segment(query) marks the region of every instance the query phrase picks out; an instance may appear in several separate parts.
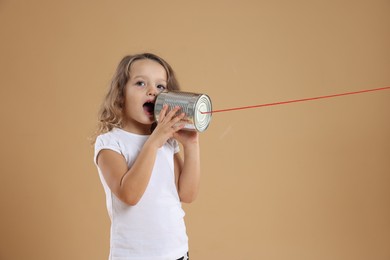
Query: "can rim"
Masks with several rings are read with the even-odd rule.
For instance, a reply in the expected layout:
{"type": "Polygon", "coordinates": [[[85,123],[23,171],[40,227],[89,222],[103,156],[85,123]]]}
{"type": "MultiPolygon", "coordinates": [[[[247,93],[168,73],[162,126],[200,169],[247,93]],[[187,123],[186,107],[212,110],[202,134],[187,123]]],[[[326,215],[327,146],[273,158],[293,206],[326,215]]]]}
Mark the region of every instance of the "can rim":
{"type": "Polygon", "coordinates": [[[212,110],[212,103],[210,97],[206,94],[199,94],[199,96],[196,102],[195,107],[194,121],[194,125],[198,132],[204,132],[209,126],[211,121],[212,115],[212,113],[202,114],[200,113],[203,112],[211,112],[212,110]],[[204,117],[206,121],[204,126],[202,125],[203,121],[199,122],[198,113],[199,113],[204,117]],[[205,111],[201,111],[199,107],[199,106],[203,104],[205,104],[206,105],[208,109],[205,111]],[[201,101],[208,101],[205,103],[199,101],[201,101]]]}

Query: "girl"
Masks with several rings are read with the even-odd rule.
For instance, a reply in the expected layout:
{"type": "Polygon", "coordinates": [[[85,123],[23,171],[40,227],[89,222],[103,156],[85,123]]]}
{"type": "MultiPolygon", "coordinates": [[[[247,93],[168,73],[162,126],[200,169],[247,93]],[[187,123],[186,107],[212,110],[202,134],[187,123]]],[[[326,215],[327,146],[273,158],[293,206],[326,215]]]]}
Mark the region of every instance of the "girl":
{"type": "Polygon", "coordinates": [[[179,122],[186,116],[176,107],[169,111],[168,106],[164,106],[158,123],[152,132],[154,103],[157,95],[163,90],[179,90],[179,86],[171,66],[161,58],[153,54],[146,53],[123,57],[119,64],[99,114],[100,121],[95,146],[94,160],[97,166],[100,178],[106,194],[106,203],[111,221],[110,260],[165,260],[188,259],[188,241],[181,202],[190,203],[197,197],[200,173],[199,141],[197,132],[180,130],[185,126],[179,122]],[[184,152],[184,160],[180,157],[178,142],[182,144],[184,152]]]}

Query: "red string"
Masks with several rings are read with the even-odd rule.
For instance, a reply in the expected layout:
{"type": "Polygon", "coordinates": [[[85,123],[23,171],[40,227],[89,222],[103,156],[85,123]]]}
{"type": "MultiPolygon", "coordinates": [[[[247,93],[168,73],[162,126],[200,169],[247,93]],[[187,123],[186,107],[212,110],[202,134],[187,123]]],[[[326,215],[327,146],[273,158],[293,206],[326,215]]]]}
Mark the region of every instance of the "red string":
{"type": "Polygon", "coordinates": [[[257,105],[240,107],[217,110],[216,110],[205,112],[201,112],[202,114],[206,114],[231,111],[247,109],[263,107],[280,105],[292,103],[308,101],[322,99],[328,98],[332,98],[342,96],[357,94],[376,91],[390,89],[390,86],[387,87],[377,88],[358,91],[335,94],[323,96],[314,97],[301,99],[292,100],[279,102],[270,103],[257,105]]]}

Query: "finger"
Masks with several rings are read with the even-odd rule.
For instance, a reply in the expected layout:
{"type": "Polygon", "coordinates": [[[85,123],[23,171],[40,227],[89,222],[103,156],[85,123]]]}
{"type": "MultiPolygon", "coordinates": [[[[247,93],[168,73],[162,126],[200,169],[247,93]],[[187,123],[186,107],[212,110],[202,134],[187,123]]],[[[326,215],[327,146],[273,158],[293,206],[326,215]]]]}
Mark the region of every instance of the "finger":
{"type": "Polygon", "coordinates": [[[178,112],[181,108],[182,107],[176,106],[171,110],[170,110],[166,116],[167,120],[171,121],[172,119],[176,117],[178,112]]]}
{"type": "Polygon", "coordinates": [[[164,104],[160,112],[159,116],[159,120],[160,122],[163,121],[166,116],[168,108],[168,105],[166,104],[164,104]]]}
{"type": "Polygon", "coordinates": [[[174,117],[171,121],[173,124],[174,125],[181,121],[182,121],[185,116],[185,113],[182,113],[174,117]]]}
{"type": "Polygon", "coordinates": [[[183,129],[185,125],[184,123],[177,123],[173,125],[172,128],[172,129],[174,132],[175,133],[183,129]]]}
{"type": "Polygon", "coordinates": [[[173,120],[172,120],[174,123],[172,127],[172,128],[174,132],[174,134],[180,131],[185,127],[186,123],[182,121],[181,120],[181,119],[183,115],[181,115],[177,117],[173,120]]]}

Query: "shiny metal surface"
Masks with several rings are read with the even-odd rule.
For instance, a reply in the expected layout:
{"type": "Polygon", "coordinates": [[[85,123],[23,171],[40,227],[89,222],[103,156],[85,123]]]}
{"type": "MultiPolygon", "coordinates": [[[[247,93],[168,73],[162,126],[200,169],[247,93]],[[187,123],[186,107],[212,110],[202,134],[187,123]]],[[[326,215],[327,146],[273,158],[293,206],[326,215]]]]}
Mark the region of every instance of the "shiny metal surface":
{"type": "Polygon", "coordinates": [[[163,92],[158,95],[155,102],[154,113],[157,123],[159,120],[159,116],[164,104],[167,104],[170,110],[177,106],[181,108],[180,112],[184,112],[186,115],[185,119],[179,123],[185,123],[184,129],[189,130],[201,132],[205,131],[208,127],[211,120],[211,113],[204,114],[204,112],[212,112],[212,104],[210,98],[205,94],[201,94],[186,92],[173,91],[171,92],[163,92]]]}

